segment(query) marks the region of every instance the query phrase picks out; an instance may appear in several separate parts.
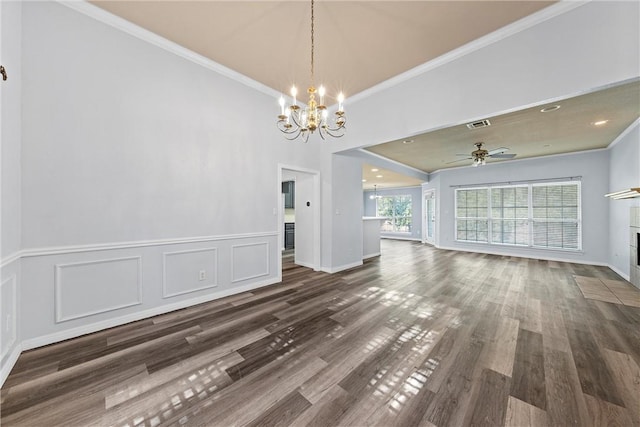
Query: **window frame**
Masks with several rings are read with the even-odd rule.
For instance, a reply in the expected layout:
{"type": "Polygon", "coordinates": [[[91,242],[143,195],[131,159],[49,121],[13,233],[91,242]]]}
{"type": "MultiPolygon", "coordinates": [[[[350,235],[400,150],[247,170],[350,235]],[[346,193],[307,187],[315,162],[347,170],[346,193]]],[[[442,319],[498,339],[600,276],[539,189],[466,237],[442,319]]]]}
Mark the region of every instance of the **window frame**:
{"type": "MultiPolygon", "coordinates": [[[[411,194],[396,194],[394,195],[381,195],[376,198],[376,216],[387,218],[391,220],[393,231],[385,231],[381,230],[381,232],[388,234],[411,235],[413,227],[413,198],[411,194]],[[405,197],[409,199],[411,213],[408,217],[406,216],[396,216],[396,199],[405,197]],[[391,210],[393,215],[389,216],[385,215],[380,215],[379,208],[379,201],[383,198],[388,198],[392,199],[391,210]],[[409,218],[409,231],[397,231],[397,226],[396,219],[399,218],[409,218]]],[[[381,224],[381,229],[385,225],[381,224]]]]}
{"type": "Polygon", "coordinates": [[[582,188],[580,180],[569,180],[571,181],[535,182],[523,183],[508,185],[501,184],[477,186],[461,187],[455,188],[454,195],[454,241],[463,243],[482,244],[496,246],[507,246],[537,249],[549,251],[578,252],[582,252],[582,188]],[[556,221],[566,223],[575,223],[577,228],[577,248],[554,247],[534,245],[534,225],[535,221],[533,215],[533,187],[567,186],[568,185],[575,185],[577,194],[577,219],[570,219],[561,218],[556,221]],[[523,219],[513,218],[514,221],[526,221],[528,233],[527,240],[527,244],[511,243],[506,243],[498,241],[493,241],[493,221],[504,221],[504,218],[493,218],[491,193],[491,189],[516,188],[523,187],[528,188],[527,201],[527,209],[528,215],[527,219],[523,219]],[[458,191],[463,191],[466,190],[484,190],[487,195],[487,210],[486,214],[487,226],[487,241],[469,240],[459,238],[458,221],[471,219],[476,220],[484,219],[479,217],[458,217],[458,191]]]}
{"type": "Polygon", "coordinates": [[[479,190],[485,190],[489,195],[489,187],[470,187],[466,188],[459,188],[455,189],[454,196],[454,215],[455,237],[456,241],[472,243],[481,243],[488,244],[490,240],[490,233],[489,222],[490,220],[488,216],[489,212],[490,206],[489,200],[487,200],[487,216],[482,218],[477,216],[475,217],[470,217],[466,216],[462,217],[458,217],[458,191],[479,190]],[[458,234],[458,220],[463,220],[467,221],[471,220],[476,221],[487,220],[487,241],[471,240],[463,239],[459,239],[458,234]]]}

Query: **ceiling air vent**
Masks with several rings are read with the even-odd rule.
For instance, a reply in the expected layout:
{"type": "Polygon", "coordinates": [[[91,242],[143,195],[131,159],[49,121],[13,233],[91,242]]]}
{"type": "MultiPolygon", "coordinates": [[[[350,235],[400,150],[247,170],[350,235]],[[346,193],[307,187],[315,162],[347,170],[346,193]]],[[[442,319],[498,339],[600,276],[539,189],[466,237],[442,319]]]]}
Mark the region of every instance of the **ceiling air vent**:
{"type": "Polygon", "coordinates": [[[485,120],[478,121],[466,124],[469,129],[476,129],[485,127],[490,126],[490,124],[489,120],[485,120]]]}

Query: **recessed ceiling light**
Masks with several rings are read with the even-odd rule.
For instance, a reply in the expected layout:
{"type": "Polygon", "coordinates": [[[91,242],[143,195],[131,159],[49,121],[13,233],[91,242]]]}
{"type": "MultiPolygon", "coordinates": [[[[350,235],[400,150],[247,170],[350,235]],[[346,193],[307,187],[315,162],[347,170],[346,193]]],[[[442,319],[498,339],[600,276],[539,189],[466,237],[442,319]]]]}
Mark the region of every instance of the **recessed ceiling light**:
{"type": "Polygon", "coordinates": [[[383,178],[383,175],[376,175],[376,178],[383,178]]]}
{"type": "Polygon", "coordinates": [[[404,140],[403,143],[404,144],[411,144],[415,141],[412,139],[408,140],[404,140]]]}
{"type": "Polygon", "coordinates": [[[372,172],[377,172],[380,170],[376,168],[372,168],[371,171],[372,172]]]}
{"type": "Polygon", "coordinates": [[[362,179],[363,184],[364,182],[368,182],[367,181],[366,179],[362,179]]]}
{"type": "Polygon", "coordinates": [[[543,113],[554,111],[557,110],[562,106],[558,105],[552,105],[554,106],[549,106],[544,108],[539,111],[543,113]]]}
{"type": "Polygon", "coordinates": [[[602,120],[598,121],[591,123],[595,126],[600,126],[604,125],[610,121],[608,120],[602,120]]]}

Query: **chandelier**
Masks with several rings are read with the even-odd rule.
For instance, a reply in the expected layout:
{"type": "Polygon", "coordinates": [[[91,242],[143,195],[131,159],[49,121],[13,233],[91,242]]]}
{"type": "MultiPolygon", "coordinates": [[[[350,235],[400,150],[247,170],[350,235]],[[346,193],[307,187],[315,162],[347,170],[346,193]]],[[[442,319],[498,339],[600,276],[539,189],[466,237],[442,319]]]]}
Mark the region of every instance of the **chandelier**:
{"type": "Polygon", "coordinates": [[[309,135],[317,130],[320,136],[324,140],[325,136],[340,137],[344,135],[346,120],[344,109],[344,95],[340,92],[337,98],[338,102],[338,108],[331,119],[325,103],[325,89],[321,84],[316,91],[314,80],[314,0],[311,0],[311,60],[310,64],[311,74],[311,84],[307,90],[308,96],[308,103],[300,107],[297,103],[297,90],[294,85],[291,90],[292,104],[286,107],[284,96],[279,97],[280,113],[278,117],[277,126],[285,135],[287,139],[292,140],[301,137],[304,142],[308,141],[309,135]],[[316,101],[316,94],[320,97],[316,101]]]}

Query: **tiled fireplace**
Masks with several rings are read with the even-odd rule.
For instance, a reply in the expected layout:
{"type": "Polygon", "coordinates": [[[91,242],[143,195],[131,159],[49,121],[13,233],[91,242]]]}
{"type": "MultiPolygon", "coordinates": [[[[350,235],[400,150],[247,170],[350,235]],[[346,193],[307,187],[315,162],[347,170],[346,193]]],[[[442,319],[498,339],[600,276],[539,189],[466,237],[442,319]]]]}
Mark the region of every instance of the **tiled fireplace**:
{"type": "Polygon", "coordinates": [[[640,207],[631,207],[630,224],[630,281],[635,287],[640,288],[640,250],[639,252],[640,244],[640,207]]]}

